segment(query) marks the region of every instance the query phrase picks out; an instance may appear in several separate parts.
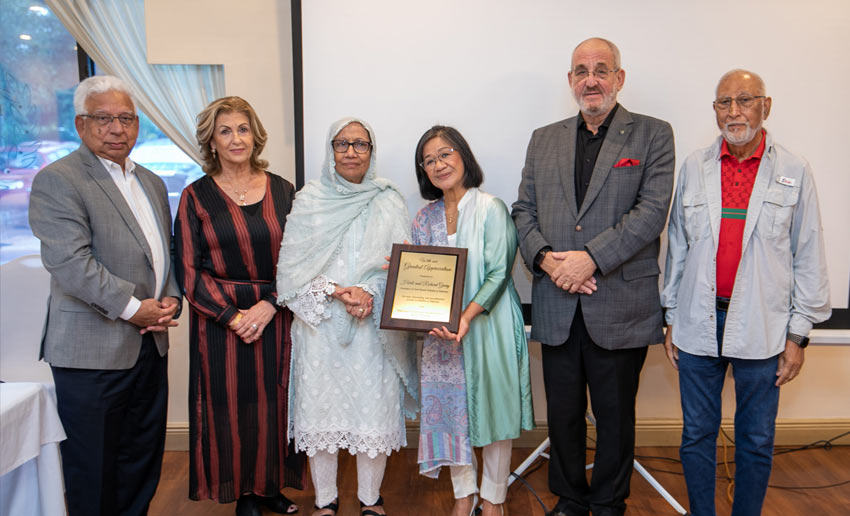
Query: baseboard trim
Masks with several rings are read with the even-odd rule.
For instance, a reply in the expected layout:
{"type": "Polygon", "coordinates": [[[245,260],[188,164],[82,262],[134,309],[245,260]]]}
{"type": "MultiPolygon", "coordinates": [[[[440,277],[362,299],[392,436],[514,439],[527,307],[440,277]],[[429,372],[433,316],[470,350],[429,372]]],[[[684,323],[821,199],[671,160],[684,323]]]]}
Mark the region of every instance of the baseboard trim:
{"type": "MultiPolygon", "coordinates": [[[[776,426],[776,446],[800,446],[821,440],[827,440],[850,430],[850,419],[806,419],[778,420],[776,426]]],[[[638,421],[636,425],[636,446],[679,446],[683,421],[674,419],[647,419],[638,421]]],[[[187,422],[168,423],[166,433],[166,451],[187,451],[189,447],[189,428],[187,422]]],[[[538,422],[536,428],[530,431],[523,431],[519,438],[515,439],[513,446],[519,448],[535,448],[548,436],[548,427],[545,422],[538,422]]],[[[409,448],[414,448],[418,445],[419,431],[418,422],[407,422],[407,439],[409,448]]],[[[721,428],[734,440],[734,423],[732,419],[722,421],[721,428]]],[[[846,435],[832,443],[835,445],[850,445],[850,435],[846,435]]],[[[595,439],[596,435],[595,428],[588,423],[588,436],[595,439]]]]}
{"type": "Polygon", "coordinates": [[[167,423],[166,432],[166,436],[165,451],[188,451],[190,442],[189,435],[189,426],[188,422],[177,422],[175,423],[167,423]]]}

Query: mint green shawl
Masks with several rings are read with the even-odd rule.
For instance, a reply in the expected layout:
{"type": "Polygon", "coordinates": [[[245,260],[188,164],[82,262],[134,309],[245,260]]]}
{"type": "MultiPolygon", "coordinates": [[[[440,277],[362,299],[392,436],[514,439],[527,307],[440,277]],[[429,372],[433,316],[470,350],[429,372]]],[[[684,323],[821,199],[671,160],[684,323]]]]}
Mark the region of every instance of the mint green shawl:
{"type": "MultiPolygon", "coordinates": [[[[403,196],[393,183],[376,175],[376,141],[374,132],[367,122],[353,118],[344,118],[334,123],[329,131],[325,147],[326,154],[320,179],[311,181],[297,193],[287,220],[277,268],[277,285],[278,303],[282,304],[296,296],[299,290],[325,271],[332,260],[337,258],[343,239],[356,219],[366,218],[366,229],[355,268],[356,284],[363,286],[373,295],[373,320],[375,327],[379,327],[387,273],[382,268],[394,242],[400,243],[410,239],[408,213],[403,196]],[[342,129],[353,122],[361,124],[369,133],[373,146],[368,170],[360,184],[348,182],[336,172],[334,157],[330,142],[342,129]]],[[[378,329],[377,333],[386,354],[406,388],[410,400],[418,399],[418,376],[416,370],[415,344],[409,334],[378,329]]],[[[357,325],[352,317],[345,326],[337,329],[342,342],[349,343],[353,338],[357,325]]],[[[412,416],[411,409],[404,412],[412,416]]],[[[413,404],[406,408],[415,409],[413,404]]]]}

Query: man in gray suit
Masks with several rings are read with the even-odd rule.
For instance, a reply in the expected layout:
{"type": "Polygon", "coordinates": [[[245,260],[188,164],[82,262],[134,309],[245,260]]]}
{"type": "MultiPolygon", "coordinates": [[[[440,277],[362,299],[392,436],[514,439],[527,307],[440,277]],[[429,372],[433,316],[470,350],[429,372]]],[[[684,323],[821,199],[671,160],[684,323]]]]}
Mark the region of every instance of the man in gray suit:
{"type": "Polygon", "coordinates": [[[75,125],[83,144],[76,151],[44,168],[33,180],[29,216],[34,235],[40,239],[42,262],[51,275],[50,295],[40,357],[51,364],[56,388],[59,414],[68,437],[61,445],[69,515],[145,515],[158,483],[164,446],[167,399],[167,328],[174,325],[180,305],[180,293],[171,267],[171,218],[165,185],[159,177],[128,159],[137,138],[139,123],[132,98],[125,84],[115,77],[99,76],[84,80],[74,93],[75,125]]]}
{"type": "Polygon", "coordinates": [[[529,144],[519,192],[512,214],[519,232],[521,252],[533,275],[532,338],[541,342],[550,440],[549,485],[560,498],[552,515],[610,515],[625,513],[634,453],[635,396],[648,345],[663,342],[658,283],[659,236],[664,226],[673,186],[674,148],[672,129],[667,122],[629,112],[616,102],[625,77],[616,45],[606,40],[594,37],[579,44],[573,52],[569,81],[581,114],[535,130],[529,144]],[[596,420],[597,438],[592,480],[589,486],[585,478],[587,388],[596,420]]]}

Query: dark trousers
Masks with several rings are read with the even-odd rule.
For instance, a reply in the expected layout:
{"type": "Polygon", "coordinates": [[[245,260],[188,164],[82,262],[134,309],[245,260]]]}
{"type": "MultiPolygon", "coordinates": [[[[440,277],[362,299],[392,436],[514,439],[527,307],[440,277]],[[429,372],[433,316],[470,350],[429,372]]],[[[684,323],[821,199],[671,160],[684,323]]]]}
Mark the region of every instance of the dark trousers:
{"type": "Polygon", "coordinates": [[[137,363],[128,370],[99,370],[52,367],[56,390],[59,415],[68,438],[60,444],[69,516],[133,516],[146,514],[160,477],[165,437],[168,390],[167,377],[167,357],[159,357],[152,335],[146,334],[137,363]]]}
{"type": "Polygon", "coordinates": [[[569,515],[586,515],[591,509],[594,515],[619,515],[625,512],[634,457],[635,400],[641,371],[647,352],[646,347],[618,350],[606,350],[596,345],[588,333],[579,304],[572,324],[569,339],[561,346],[542,345],[542,361],[546,394],[550,444],[549,482],[551,491],[561,497],[557,509],[569,515]],[[586,479],[586,438],[587,430],[585,418],[588,387],[597,429],[596,450],[590,485],[586,479]]]}

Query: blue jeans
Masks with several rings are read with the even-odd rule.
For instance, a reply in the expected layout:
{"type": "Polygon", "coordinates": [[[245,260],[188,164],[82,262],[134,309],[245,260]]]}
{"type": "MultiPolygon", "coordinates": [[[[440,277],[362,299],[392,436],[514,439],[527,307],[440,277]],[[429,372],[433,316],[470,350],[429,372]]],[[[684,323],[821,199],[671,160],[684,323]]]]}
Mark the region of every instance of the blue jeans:
{"type": "Polygon", "coordinates": [[[780,389],[775,386],[778,355],[767,359],[755,360],[722,357],[722,338],[726,315],[725,311],[717,310],[717,336],[719,357],[697,356],[679,350],[679,383],[684,422],[680,452],[687,486],[691,515],[696,516],[715,516],[716,442],[721,421],[721,394],[727,368],[731,363],[735,384],[735,488],[732,516],[760,516],[771,470],[776,418],[780,389]]]}

